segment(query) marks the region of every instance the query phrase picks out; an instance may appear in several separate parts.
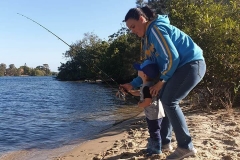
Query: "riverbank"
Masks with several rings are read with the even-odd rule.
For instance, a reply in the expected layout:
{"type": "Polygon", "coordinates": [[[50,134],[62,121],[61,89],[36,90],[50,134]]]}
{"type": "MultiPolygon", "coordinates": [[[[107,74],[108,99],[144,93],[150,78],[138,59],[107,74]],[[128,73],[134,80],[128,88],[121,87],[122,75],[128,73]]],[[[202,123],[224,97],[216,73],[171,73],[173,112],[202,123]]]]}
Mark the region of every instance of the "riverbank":
{"type": "MultiPolygon", "coordinates": [[[[200,110],[185,108],[184,111],[193,140],[195,147],[198,151],[197,156],[186,158],[186,160],[211,160],[215,159],[232,160],[236,160],[240,159],[240,109],[234,109],[230,114],[224,110],[215,111],[211,113],[207,113],[200,110]]],[[[148,136],[144,114],[143,113],[130,120],[124,122],[99,135],[92,140],[86,142],[75,148],[69,152],[57,157],[53,157],[52,160],[77,160],[81,159],[88,160],[98,160],[105,159],[103,160],[132,159],[142,160],[147,159],[143,151],[146,145],[146,139],[148,136]]],[[[148,159],[165,159],[171,152],[165,152],[159,155],[154,155],[148,159]]],[[[174,137],[172,144],[175,150],[176,146],[176,141],[174,137]]]]}

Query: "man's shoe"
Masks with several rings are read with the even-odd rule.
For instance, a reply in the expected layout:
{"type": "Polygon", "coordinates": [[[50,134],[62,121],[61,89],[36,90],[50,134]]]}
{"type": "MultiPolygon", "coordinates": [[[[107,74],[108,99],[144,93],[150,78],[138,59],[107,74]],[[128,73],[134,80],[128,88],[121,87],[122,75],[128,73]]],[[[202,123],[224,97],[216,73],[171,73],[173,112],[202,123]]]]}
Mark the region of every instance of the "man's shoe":
{"type": "Polygon", "coordinates": [[[192,150],[181,148],[178,147],[173,153],[166,158],[168,160],[180,160],[187,157],[195,155],[197,152],[197,151],[194,147],[192,150]]]}

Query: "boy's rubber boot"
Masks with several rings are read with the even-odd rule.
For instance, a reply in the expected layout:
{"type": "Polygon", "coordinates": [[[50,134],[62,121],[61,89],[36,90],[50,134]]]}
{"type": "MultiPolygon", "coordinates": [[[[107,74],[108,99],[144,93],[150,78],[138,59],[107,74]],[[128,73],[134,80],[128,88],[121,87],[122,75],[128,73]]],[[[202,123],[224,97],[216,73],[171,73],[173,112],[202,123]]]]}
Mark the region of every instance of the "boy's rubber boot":
{"type": "Polygon", "coordinates": [[[147,154],[147,156],[152,156],[152,154],[158,154],[162,153],[161,148],[161,140],[152,140],[151,145],[152,143],[151,148],[151,149],[147,154]]]}
{"type": "Polygon", "coordinates": [[[151,150],[152,144],[152,140],[153,139],[149,138],[146,140],[148,141],[147,146],[146,152],[149,153],[151,150]]]}

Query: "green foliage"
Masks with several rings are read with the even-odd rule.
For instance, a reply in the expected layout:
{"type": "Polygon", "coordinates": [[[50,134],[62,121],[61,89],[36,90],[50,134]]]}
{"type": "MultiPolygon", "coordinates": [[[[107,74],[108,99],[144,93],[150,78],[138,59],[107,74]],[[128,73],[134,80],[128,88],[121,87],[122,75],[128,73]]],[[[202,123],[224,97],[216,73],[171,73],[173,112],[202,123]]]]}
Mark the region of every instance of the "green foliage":
{"type": "Polygon", "coordinates": [[[109,75],[118,81],[122,82],[123,81],[129,80],[133,77],[136,72],[133,68],[132,65],[138,58],[139,60],[140,46],[140,40],[135,38],[137,37],[132,34],[125,34],[127,35],[122,35],[116,38],[110,45],[108,49],[102,62],[102,67],[105,72],[109,75]]]}
{"type": "Polygon", "coordinates": [[[22,69],[23,73],[22,71],[22,75],[31,75],[31,68],[29,68],[25,63],[25,65],[20,67],[20,69],[22,69]]]}
{"type": "Polygon", "coordinates": [[[44,64],[43,66],[38,66],[34,69],[32,69],[31,74],[33,76],[48,76],[52,75],[52,74],[49,68],[48,64],[44,64]]]}
{"type": "Polygon", "coordinates": [[[132,78],[135,72],[133,69],[132,64],[137,59],[139,59],[140,43],[136,36],[126,33],[129,31],[125,28],[121,28],[117,33],[110,36],[109,42],[104,41],[100,40],[97,36],[92,33],[85,34],[84,38],[76,43],[67,51],[65,53],[66,58],[71,58],[66,64],[62,64],[59,68],[59,73],[57,77],[60,80],[82,80],[89,79],[93,80],[100,79],[106,82],[111,82],[113,79],[119,82],[132,78]]]}
{"type": "Polygon", "coordinates": [[[79,75],[81,74],[79,63],[75,61],[67,61],[65,65],[63,62],[59,68],[59,72],[60,71],[57,76],[57,79],[65,81],[69,80],[73,80],[74,81],[82,79],[83,78],[79,75]]]}
{"type": "MultiPolygon", "coordinates": [[[[35,68],[29,68],[26,64],[23,66],[18,67],[20,68],[16,68],[14,64],[10,64],[8,69],[7,67],[6,69],[6,64],[2,63],[0,65],[0,76],[19,76],[23,75],[34,76],[49,76],[53,74],[50,70],[48,64],[44,64],[43,66],[38,66],[35,68]]],[[[54,73],[55,75],[57,74],[55,73],[54,73]]]]}
{"type": "Polygon", "coordinates": [[[5,73],[1,68],[0,71],[0,77],[5,75],[3,74],[5,73]]]}
{"type": "Polygon", "coordinates": [[[101,41],[95,34],[91,33],[86,33],[83,39],[74,44],[72,44],[70,50],[66,51],[65,56],[70,59],[66,64],[62,64],[59,68],[59,73],[57,77],[58,79],[63,80],[75,80],[92,79],[96,79],[99,73],[98,65],[99,65],[102,56],[105,52],[108,45],[105,41],[101,41]]]}
{"type": "Polygon", "coordinates": [[[31,76],[44,76],[45,74],[46,73],[42,70],[36,69],[32,69],[31,72],[31,76]]]}
{"type": "Polygon", "coordinates": [[[136,7],[140,8],[142,7],[147,3],[143,0],[136,0],[136,7]]]}
{"type": "Polygon", "coordinates": [[[2,63],[0,65],[0,76],[4,76],[6,71],[6,64],[2,63]]]}
{"type": "Polygon", "coordinates": [[[10,76],[14,76],[17,71],[17,69],[14,64],[10,64],[9,66],[10,67],[6,69],[6,75],[10,76]]]}

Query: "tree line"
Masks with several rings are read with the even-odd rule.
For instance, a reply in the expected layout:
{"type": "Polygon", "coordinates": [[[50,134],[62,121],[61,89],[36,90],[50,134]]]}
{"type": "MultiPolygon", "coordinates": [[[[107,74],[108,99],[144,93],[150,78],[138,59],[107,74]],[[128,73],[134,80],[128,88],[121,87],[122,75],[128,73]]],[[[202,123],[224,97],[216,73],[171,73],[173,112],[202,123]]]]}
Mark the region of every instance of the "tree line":
{"type": "MultiPolygon", "coordinates": [[[[225,1],[215,0],[186,0],[182,1],[174,0],[150,0],[147,4],[159,14],[163,14],[168,13],[171,23],[179,28],[192,37],[193,40],[203,49],[207,67],[207,71],[205,76],[201,83],[193,90],[191,98],[193,98],[195,103],[200,103],[208,109],[221,107],[230,108],[235,105],[240,105],[240,32],[239,28],[240,20],[240,0],[225,1]]],[[[139,61],[141,56],[140,49],[141,39],[130,33],[127,28],[124,26],[109,37],[108,41],[101,40],[98,36],[92,33],[88,33],[84,34],[84,38],[71,45],[74,49],[71,48],[62,54],[67,58],[67,62],[61,64],[57,78],[60,80],[71,80],[100,79],[106,82],[111,81],[111,78],[120,83],[128,82],[137,75],[136,71],[133,69],[132,64],[139,61]]],[[[144,0],[137,0],[135,5],[140,6],[146,5],[144,0]]]]}
{"type": "Polygon", "coordinates": [[[3,63],[1,63],[0,66],[0,76],[27,76],[48,76],[56,74],[50,71],[49,66],[48,64],[43,64],[42,66],[38,66],[35,68],[31,68],[26,65],[26,64],[17,68],[16,68],[14,64],[10,64],[8,68],[7,69],[7,65],[3,63]]]}

